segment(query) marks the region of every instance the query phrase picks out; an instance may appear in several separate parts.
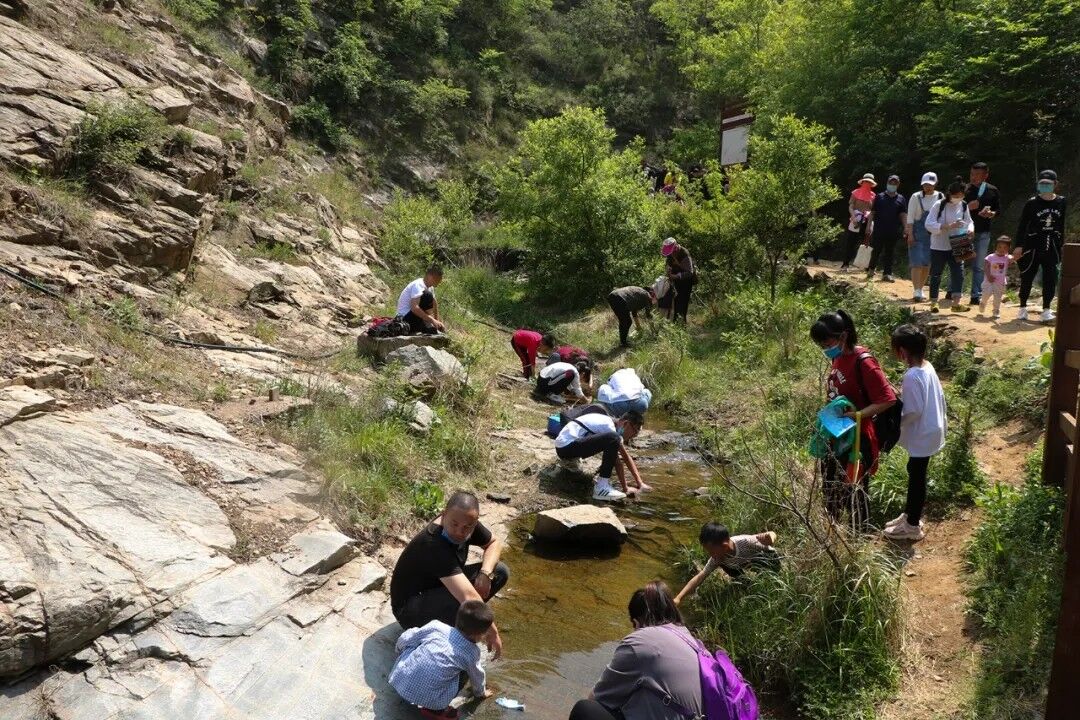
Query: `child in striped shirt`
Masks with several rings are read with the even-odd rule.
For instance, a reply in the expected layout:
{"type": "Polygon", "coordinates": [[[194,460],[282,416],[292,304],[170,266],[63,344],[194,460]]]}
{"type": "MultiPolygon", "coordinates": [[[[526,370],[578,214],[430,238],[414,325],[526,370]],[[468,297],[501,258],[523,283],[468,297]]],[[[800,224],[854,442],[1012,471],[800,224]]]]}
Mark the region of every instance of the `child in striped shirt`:
{"type": "Polygon", "coordinates": [[[709,522],[703,526],[698,539],[709,557],[706,566],[689,581],[673,600],[678,606],[686,596],[692,594],[716,569],[723,569],[727,575],[734,578],[740,576],[745,569],[756,567],[778,568],[779,559],[773,547],[778,539],[775,532],[766,532],[753,535],[742,535],[732,536],[727,528],[719,523],[709,522]]]}
{"type": "Polygon", "coordinates": [[[477,599],[462,604],[458,610],[454,628],[435,619],[422,627],[406,630],[397,641],[396,650],[401,654],[391,671],[388,681],[403,699],[420,708],[421,715],[429,720],[451,720],[459,714],[450,704],[461,688],[460,673],[466,673],[471,683],[474,696],[482,699],[491,697],[493,693],[486,688],[486,676],[481,664],[481,652],[477,644],[484,638],[494,621],[493,612],[487,604],[477,599]]]}

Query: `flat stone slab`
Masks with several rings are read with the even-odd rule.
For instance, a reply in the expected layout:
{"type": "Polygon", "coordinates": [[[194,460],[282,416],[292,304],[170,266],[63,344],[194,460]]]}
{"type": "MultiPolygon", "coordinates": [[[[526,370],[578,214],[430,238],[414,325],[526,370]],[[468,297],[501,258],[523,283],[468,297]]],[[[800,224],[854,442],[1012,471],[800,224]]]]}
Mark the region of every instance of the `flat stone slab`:
{"type": "Polygon", "coordinates": [[[389,354],[408,345],[445,349],[450,343],[450,337],[444,334],[438,335],[414,335],[383,338],[370,337],[366,332],[361,332],[357,339],[357,350],[359,355],[374,358],[380,362],[385,362],[389,354]]]}
{"type": "Polygon", "coordinates": [[[0,427],[12,422],[56,409],[56,400],[46,393],[23,386],[12,386],[0,389],[0,427]]]}
{"type": "Polygon", "coordinates": [[[328,524],[324,524],[319,527],[293,536],[284,551],[274,554],[271,559],[292,576],[326,573],[339,567],[351,559],[355,552],[353,539],[339,532],[328,524]]]}
{"type": "Polygon", "coordinates": [[[578,505],[570,507],[543,511],[537,514],[533,532],[534,537],[540,540],[564,543],[587,544],[620,544],[626,540],[627,532],[625,527],[610,507],[601,507],[590,505],[578,505]]]}

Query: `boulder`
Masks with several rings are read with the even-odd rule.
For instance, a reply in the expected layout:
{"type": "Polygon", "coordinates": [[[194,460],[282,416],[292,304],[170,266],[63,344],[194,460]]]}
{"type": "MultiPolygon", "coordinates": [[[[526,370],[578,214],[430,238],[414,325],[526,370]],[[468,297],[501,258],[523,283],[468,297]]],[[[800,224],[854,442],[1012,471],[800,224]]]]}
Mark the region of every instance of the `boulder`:
{"type": "Polygon", "coordinates": [[[182,92],[171,86],[165,85],[153,89],[143,97],[147,105],[161,113],[169,124],[182,124],[187,121],[194,105],[182,92]]]}
{"type": "Polygon", "coordinates": [[[339,532],[326,522],[311,530],[293,536],[285,550],[274,555],[271,559],[290,575],[299,576],[310,574],[324,574],[339,567],[351,559],[355,552],[355,541],[339,532]]]}
{"type": "Polygon", "coordinates": [[[383,410],[386,415],[398,414],[404,417],[409,424],[410,429],[420,433],[426,433],[439,421],[433,409],[421,400],[403,404],[391,398],[387,398],[383,404],[383,410]]]}
{"type": "Polygon", "coordinates": [[[48,394],[22,386],[13,386],[5,388],[0,388],[0,427],[15,421],[32,417],[45,412],[49,412],[56,409],[56,400],[48,394]]]}
{"type": "Polygon", "coordinates": [[[410,345],[443,349],[449,346],[450,342],[449,336],[444,334],[436,335],[416,335],[382,338],[373,337],[362,331],[357,339],[357,350],[360,355],[374,358],[381,362],[387,361],[387,357],[393,352],[410,345]]]}
{"type": "Polygon", "coordinates": [[[627,539],[627,530],[610,507],[601,507],[590,505],[578,505],[572,507],[543,511],[537,514],[533,532],[535,538],[546,541],[583,544],[620,544],[627,539]]]}
{"type": "Polygon", "coordinates": [[[455,356],[446,351],[428,346],[410,344],[388,354],[386,358],[388,363],[398,363],[401,367],[399,374],[404,381],[415,387],[431,388],[446,384],[463,384],[467,378],[465,370],[455,356]]]}

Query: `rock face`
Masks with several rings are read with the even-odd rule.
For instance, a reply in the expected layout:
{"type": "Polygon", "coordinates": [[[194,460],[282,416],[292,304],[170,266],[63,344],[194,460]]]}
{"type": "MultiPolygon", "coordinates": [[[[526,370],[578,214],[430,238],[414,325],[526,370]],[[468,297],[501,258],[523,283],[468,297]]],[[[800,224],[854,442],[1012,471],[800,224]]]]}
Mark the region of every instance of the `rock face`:
{"type": "Polygon", "coordinates": [[[592,545],[607,544],[619,544],[625,541],[627,536],[626,529],[610,507],[599,507],[591,505],[579,505],[566,508],[543,511],[537,514],[533,534],[538,539],[546,541],[592,545]]]}
{"type": "Polygon", "coordinates": [[[444,334],[436,335],[417,335],[382,338],[371,337],[362,331],[357,338],[357,350],[359,355],[374,358],[379,361],[386,361],[389,355],[393,352],[409,345],[432,347],[438,349],[446,349],[450,343],[450,337],[444,334]]]}
{"type": "Polygon", "coordinates": [[[397,363],[401,365],[400,375],[402,379],[415,387],[431,388],[449,384],[463,384],[467,377],[464,368],[454,355],[442,350],[410,343],[386,355],[387,363],[397,363]]]}

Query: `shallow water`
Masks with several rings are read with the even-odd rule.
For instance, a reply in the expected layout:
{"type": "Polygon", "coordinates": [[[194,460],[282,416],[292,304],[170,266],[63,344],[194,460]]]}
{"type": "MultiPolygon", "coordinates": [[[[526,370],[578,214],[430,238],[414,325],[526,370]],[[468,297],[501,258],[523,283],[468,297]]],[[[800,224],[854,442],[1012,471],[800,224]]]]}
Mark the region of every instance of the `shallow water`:
{"type": "Polygon", "coordinates": [[[574,552],[537,545],[529,539],[534,516],[526,515],[514,523],[503,557],[511,568],[512,580],[493,605],[504,643],[505,657],[488,665],[489,684],[497,694],[525,702],[525,712],[504,710],[490,700],[474,708],[474,718],[566,718],[574,702],[588,695],[619,640],[631,631],[626,608],[631,593],[649,581],[661,577],[677,592],[681,579],[675,568],[679,546],[694,540],[706,513],[706,505],[686,491],[709,484],[710,474],[703,464],[690,460],[688,453],[668,454],[659,449],[641,453],[640,471],[654,491],[614,509],[627,528],[630,537],[621,548],[608,550],[585,549],[574,552]]]}

